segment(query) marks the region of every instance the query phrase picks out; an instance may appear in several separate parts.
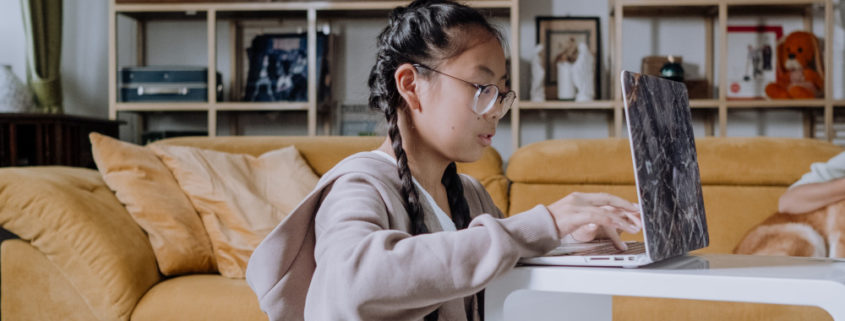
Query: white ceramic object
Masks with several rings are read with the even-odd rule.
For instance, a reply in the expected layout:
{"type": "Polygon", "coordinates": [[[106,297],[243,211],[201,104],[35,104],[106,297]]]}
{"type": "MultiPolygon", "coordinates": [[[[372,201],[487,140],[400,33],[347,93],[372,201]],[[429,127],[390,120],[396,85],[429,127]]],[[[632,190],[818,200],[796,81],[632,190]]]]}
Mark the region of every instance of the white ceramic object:
{"type": "Polygon", "coordinates": [[[0,66],[0,112],[5,113],[23,113],[32,111],[35,105],[32,93],[26,85],[19,80],[8,65],[0,66]]]}
{"type": "Polygon", "coordinates": [[[542,57],[543,45],[539,43],[534,49],[534,55],[532,56],[531,67],[531,84],[530,99],[535,102],[544,101],[546,100],[545,93],[544,83],[545,71],[542,62],[542,57]]]}
{"type": "Polygon", "coordinates": [[[577,92],[575,99],[576,102],[590,101],[594,99],[595,95],[595,72],[594,68],[595,64],[595,59],[586,44],[583,42],[578,45],[578,55],[577,59],[574,63],[572,76],[574,85],[577,92]]]}
{"type": "Polygon", "coordinates": [[[565,61],[557,63],[557,98],[561,100],[570,100],[575,98],[575,87],[572,76],[573,72],[573,64],[565,61]]]}

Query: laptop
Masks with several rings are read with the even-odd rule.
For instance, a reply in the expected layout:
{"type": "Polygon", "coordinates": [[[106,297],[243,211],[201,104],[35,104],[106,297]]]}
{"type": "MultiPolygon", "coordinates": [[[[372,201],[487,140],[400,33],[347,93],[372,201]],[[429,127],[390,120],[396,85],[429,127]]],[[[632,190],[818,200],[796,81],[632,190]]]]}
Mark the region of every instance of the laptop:
{"type": "Polygon", "coordinates": [[[610,241],[604,240],[578,244],[564,244],[541,257],[520,259],[522,264],[636,267],[684,255],[691,251],[709,246],[709,236],[706,221],[687,90],[684,84],[666,79],[624,71],[621,76],[626,119],[635,176],[637,193],[642,213],[644,242],[627,242],[628,250],[619,252],[610,241]]]}

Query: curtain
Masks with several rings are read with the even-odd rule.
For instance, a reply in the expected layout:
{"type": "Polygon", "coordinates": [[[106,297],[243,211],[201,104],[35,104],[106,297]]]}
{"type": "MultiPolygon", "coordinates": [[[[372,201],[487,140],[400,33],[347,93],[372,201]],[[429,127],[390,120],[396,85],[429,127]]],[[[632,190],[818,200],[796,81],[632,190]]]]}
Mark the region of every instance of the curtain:
{"type": "Polygon", "coordinates": [[[27,52],[27,66],[26,71],[28,84],[34,93],[40,110],[47,113],[62,113],[62,90],[60,76],[60,69],[62,34],[62,0],[21,0],[27,52]]]}

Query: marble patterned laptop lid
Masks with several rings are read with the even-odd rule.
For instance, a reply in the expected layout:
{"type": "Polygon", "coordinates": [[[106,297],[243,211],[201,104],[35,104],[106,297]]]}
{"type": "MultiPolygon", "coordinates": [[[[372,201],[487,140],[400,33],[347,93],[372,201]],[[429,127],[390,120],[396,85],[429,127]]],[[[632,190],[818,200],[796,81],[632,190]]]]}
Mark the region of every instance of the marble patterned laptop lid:
{"type": "Polygon", "coordinates": [[[681,255],[710,245],[702,195],[699,171],[687,91],[686,86],[682,83],[662,78],[623,71],[622,80],[625,109],[639,199],[642,210],[647,252],[653,261],[681,255]]]}

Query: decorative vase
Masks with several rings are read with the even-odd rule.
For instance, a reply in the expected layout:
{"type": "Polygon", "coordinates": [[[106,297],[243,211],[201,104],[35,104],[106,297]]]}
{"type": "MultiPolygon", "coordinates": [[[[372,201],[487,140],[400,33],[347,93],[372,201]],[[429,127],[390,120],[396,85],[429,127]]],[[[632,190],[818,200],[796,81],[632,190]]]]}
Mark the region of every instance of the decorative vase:
{"type": "Polygon", "coordinates": [[[534,49],[534,54],[531,60],[531,83],[530,100],[537,102],[546,100],[544,82],[545,72],[542,62],[542,57],[543,45],[538,43],[534,49]]]}
{"type": "Polygon", "coordinates": [[[559,100],[571,100],[575,98],[575,86],[572,78],[573,70],[573,64],[567,61],[557,62],[557,92],[559,100]]]}
{"type": "Polygon", "coordinates": [[[676,63],[674,56],[669,56],[668,59],[669,62],[663,65],[660,71],[661,76],[674,81],[683,82],[684,78],[684,71],[680,63],[676,63]]]}
{"type": "Polygon", "coordinates": [[[34,107],[34,102],[33,95],[29,88],[18,79],[11,69],[10,65],[0,66],[0,112],[5,113],[18,113],[31,112],[34,107]]]}

